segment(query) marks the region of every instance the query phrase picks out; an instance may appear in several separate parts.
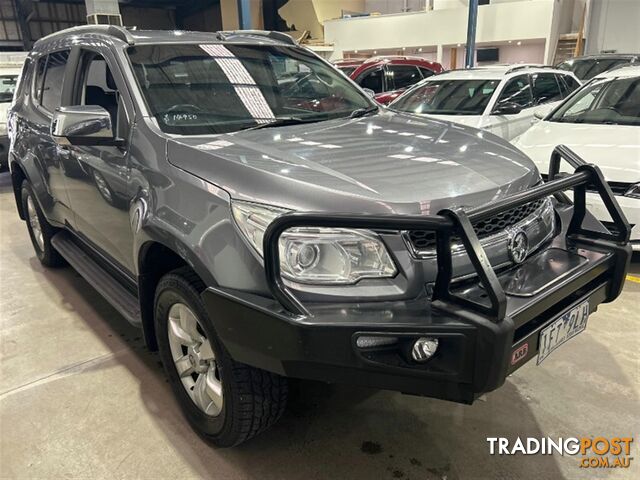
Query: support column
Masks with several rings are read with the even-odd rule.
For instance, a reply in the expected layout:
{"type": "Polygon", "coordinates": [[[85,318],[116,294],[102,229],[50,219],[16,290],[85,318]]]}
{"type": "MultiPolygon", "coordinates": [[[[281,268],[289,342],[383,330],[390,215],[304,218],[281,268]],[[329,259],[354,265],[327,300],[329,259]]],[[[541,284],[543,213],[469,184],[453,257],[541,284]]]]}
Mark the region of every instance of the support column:
{"type": "Polygon", "coordinates": [[[444,48],[443,45],[439,44],[438,46],[437,44],[436,57],[436,61],[442,65],[443,63],[443,52],[444,48]]]}
{"type": "Polygon", "coordinates": [[[467,36],[465,62],[465,68],[473,68],[475,64],[475,46],[478,10],[478,0],[469,0],[469,8],[468,21],[467,36]]]}
{"type": "Polygon", "coordinates": [[[237,4],[238,18],[239,28],[243,30],[247,30],[252,28],[252,16],[250,0],[237,0],[237,4]]]}

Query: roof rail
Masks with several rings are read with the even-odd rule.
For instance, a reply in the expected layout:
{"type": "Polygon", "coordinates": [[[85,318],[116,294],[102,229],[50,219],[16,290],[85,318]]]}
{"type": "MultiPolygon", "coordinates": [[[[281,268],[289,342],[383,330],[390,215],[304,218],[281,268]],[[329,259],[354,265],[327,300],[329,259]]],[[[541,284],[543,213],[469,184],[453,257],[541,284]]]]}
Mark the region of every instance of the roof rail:
{"type": "Polygon", "coordinates": [[[79,26],[68,28],[48,35],[40,39],[35,43],[51,40],[59,36],[77,33],[78,34],[90,33],[108,35],[119,39],[130,45],[135,45],[135,40],[128,29],[124,27],[113,25],[82,25],[79,26]]]}
{"type": "Polygon", "coordinates": [[[236,35],[240,36],[244,35],[253,36],[257,36],[266,37],[278,41],[292,45],[297,45],[297,42],[289,35],[285,33],[276,31],[254,30],[233,30],[229,31],[220,31],[216,32],[218,36],[222,40],[226,40],[226,36],[232,36],[236,35]]]}
{"type": "Polygon", "coordinates": [[[524,69],[531,68],[551,69],[555,69],[556,67],[551,65],[535,64],[520,64],[508,69],[505,74],[513,73],[512,72],[524,69]]]}

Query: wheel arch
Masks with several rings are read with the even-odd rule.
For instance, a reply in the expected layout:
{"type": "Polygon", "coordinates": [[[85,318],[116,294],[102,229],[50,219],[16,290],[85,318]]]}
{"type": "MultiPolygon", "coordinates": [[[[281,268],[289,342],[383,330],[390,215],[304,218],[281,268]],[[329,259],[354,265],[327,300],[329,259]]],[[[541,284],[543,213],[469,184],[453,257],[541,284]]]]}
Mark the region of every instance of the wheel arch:
{"type": "Polygon", "coordinates": [[[23,221],[27,218],[23,209],[22,200],[22,193],[21,193],[23,181],[28,179],[24,169],[16,160],[11,162],[10,171],[11,169],[11,178],[14,195],[15,200],[17,209],[19,216],[23,221]]]}
{"type": "Polygon", "coordinates": [[[137,259],[138,279],[138,292],[141,320],[146,345],[152,352],[158,349],[154,320],[154,305],[156,288],[161,278],[166,274],[179,268],[188,267],[206,284],[202,276],[192,264],[174,249],[157,240],[148,240],[142,244],[139,250],[137,259]]]}

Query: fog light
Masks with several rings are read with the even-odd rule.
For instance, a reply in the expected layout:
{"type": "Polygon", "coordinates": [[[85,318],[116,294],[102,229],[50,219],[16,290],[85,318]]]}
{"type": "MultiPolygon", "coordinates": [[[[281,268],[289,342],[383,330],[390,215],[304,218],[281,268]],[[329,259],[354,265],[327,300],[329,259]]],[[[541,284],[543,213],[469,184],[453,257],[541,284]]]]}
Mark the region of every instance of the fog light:
{"type": "Polygon", "coordinates": [[[412,357],[414,361],[419,362],[424,362],[430,359],[435,353],[438,347],[438,339],[434,338],[426,337],[420,337],[414,344],[412,350],[412,357]]]}
{"type": "Polygon", "coordinates": [[[399,341],[397,337],[375,336],[361,336],[356,339],[356,344],[358,348],[366,348],[386,346],[395,344],[399,341]]]}

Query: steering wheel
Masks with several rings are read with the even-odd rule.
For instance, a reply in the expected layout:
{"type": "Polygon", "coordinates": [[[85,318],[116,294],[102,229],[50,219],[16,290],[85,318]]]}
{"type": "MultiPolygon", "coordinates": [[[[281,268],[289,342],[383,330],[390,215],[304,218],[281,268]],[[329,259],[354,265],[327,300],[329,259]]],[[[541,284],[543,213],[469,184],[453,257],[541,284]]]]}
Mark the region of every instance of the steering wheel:
{"type": "Polygon", "coordinates": [[[173,113],[177,112],[188,113],[200,113],[204,111],[198,106],[191,104],[177,104],[167,109],[165,113],[173,113]]]}

